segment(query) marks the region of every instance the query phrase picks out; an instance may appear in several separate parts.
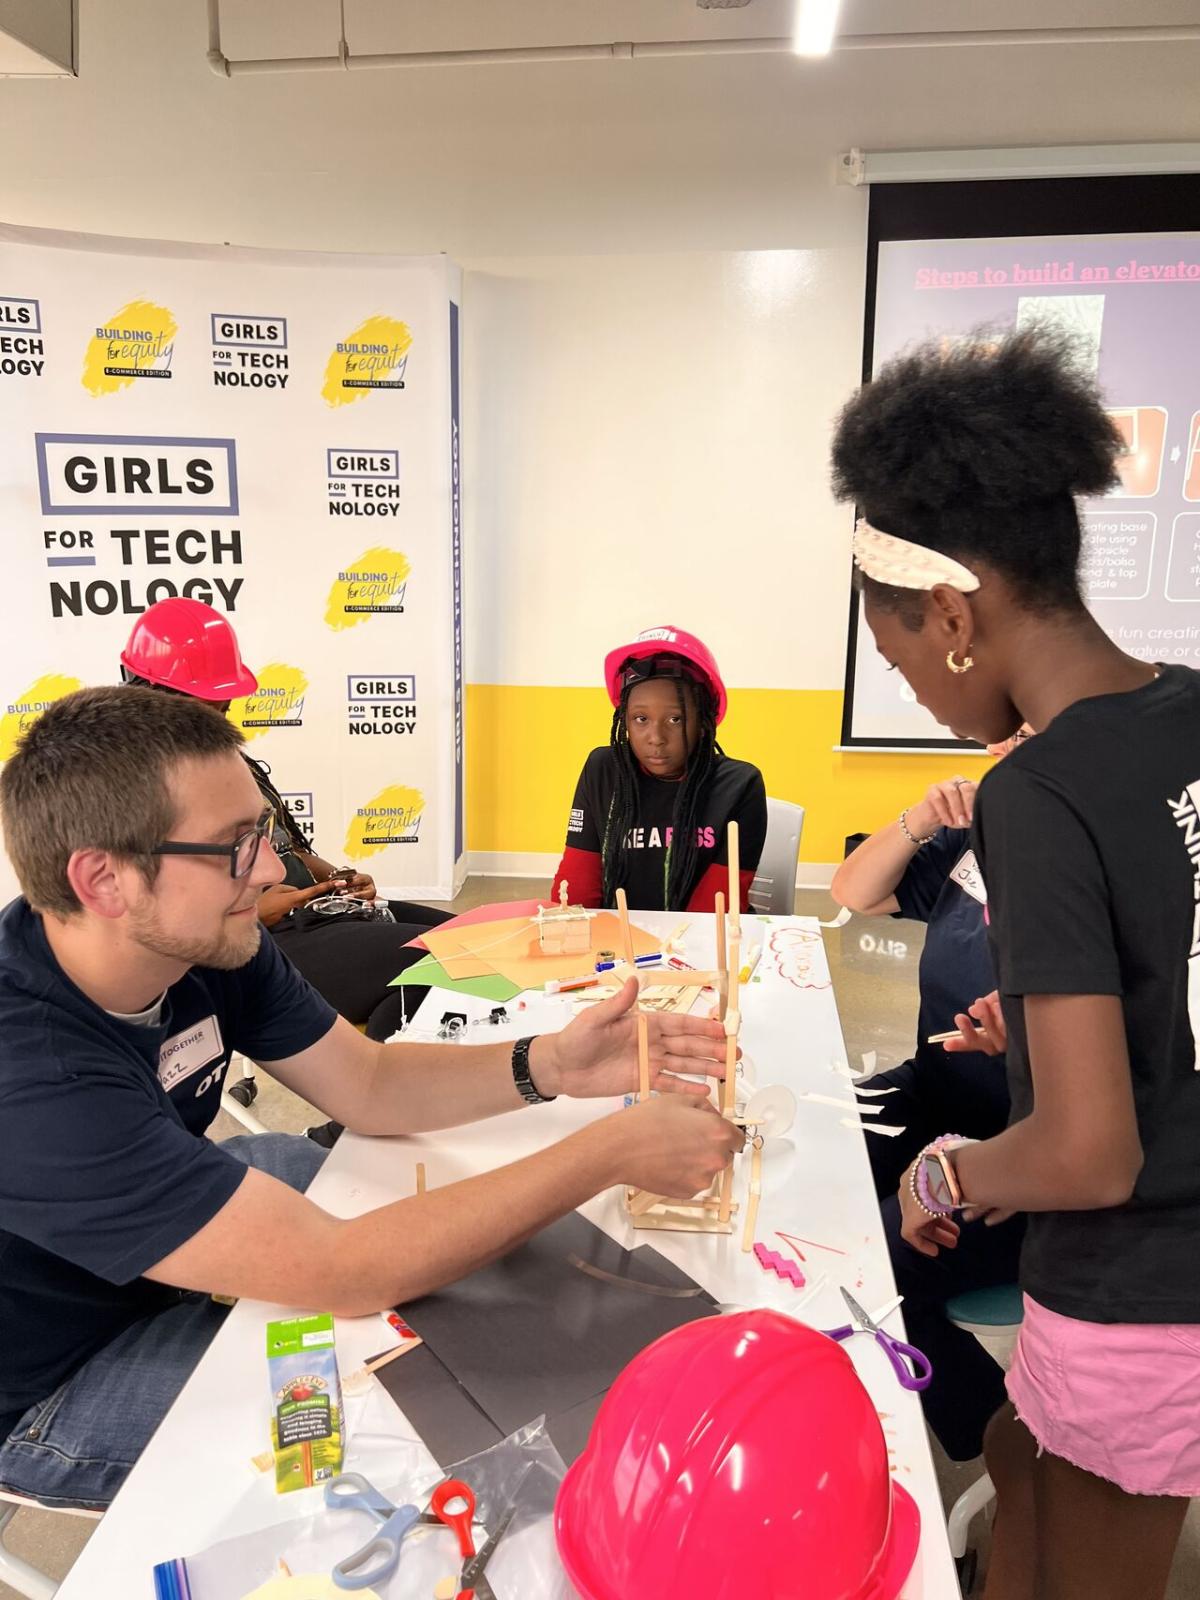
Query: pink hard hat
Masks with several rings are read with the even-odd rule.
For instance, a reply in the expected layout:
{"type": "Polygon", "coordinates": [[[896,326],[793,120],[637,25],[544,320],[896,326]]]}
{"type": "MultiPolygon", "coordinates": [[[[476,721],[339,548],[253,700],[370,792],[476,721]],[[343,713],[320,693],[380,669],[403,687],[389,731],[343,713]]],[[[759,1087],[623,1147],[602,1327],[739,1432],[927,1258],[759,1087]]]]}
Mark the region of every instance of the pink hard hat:
{"type": "MultiPolygon", "coordinates": [[[[726,713],[727,705],[726,690],[713,654],[703,642],[694,635],[674,626],[667,625],[644,630],[633,642],[608,652],[605,659],[604,674],[607,689],[613,706],[619,705],[623,683],[623,669],[634,663],[649,663],[656,657],[678,657],[692,668],[689,674],[706,683],[717,701],[716,721],[719,726],[726,713]]],[[[656,675],[652,670],[642,673],[648,678],[656,675]]]]}
{"type": "Polygon", "coordinates": [[[187,597],[173,597],[152,604],[134,626],[120,658],[122,666],[134,675],[157,686],[205,700],[226,701],[252,694],[258,688],[256,676],[242,663],[237,638],[227,618],[207,604],[187,597]]]}
{"type": "Polygon", "coordinates": [[[557,1546],[568,1576],[585,1600],[739,1600],[754,1594],[777,1600],[895,1600],[916,1556],[921,1523],[915,1502],[890,1476],[886,1446],[876,1409],[842,1346],[778,1311],[753,1311],[695,1321],[656,1340],[623,1371],[601,1405],[586,1451],[567,1472],[556,1506],[557,1546]]]}

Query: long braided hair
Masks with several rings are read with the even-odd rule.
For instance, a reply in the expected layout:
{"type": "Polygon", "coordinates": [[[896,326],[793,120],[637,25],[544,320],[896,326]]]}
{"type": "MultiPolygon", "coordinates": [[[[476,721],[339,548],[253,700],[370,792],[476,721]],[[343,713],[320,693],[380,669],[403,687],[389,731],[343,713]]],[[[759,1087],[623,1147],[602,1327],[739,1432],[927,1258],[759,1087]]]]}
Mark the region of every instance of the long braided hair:
{"type": "MultiPolygon", "coordinates": [[[[700,802],[718,757],[724,754],[716,738],[717,699],[707,683],[690,675],[683,677],[671,674],[687,740],[697,723],[697,741],[688,758],[685,775],[679,783],[673,811],[671,840],[666,852],[663,893],[663,909],[682,908],[696,883],[699,848],[700,802]]],[[[640,768],[629,743],[627,724],[628,701],[633,690],[651,677],[668,675],[651,672],[623,684],[611,724],[610,745],[614,753],[616,784],[602,840],[603,895],[606,906],[614,903],[616,889],[627,883],[630,853],[624,841],[638,822],[640,768]]]]}

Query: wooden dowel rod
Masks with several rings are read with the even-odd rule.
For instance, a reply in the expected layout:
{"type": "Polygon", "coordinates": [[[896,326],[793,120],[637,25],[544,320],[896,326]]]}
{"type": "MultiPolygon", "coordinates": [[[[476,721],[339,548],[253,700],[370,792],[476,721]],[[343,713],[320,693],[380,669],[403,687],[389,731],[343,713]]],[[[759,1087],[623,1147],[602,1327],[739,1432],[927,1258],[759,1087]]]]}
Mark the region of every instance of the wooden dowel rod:
{"type": "Polygon", "coordinates": [[[727,831],[727,850],[729,873],[729,906],[731,935],[740,939],[740,850],[739,827],[737,821],[730,821],[727,831]]]}
{"type": "Polygon", "coordinates": [[[621,925],[621,931],[625,960],[631,968],[635,966],[635,953],[629,915],[626,892],[623,887],[617,889],[615,897],[621,925]]]}

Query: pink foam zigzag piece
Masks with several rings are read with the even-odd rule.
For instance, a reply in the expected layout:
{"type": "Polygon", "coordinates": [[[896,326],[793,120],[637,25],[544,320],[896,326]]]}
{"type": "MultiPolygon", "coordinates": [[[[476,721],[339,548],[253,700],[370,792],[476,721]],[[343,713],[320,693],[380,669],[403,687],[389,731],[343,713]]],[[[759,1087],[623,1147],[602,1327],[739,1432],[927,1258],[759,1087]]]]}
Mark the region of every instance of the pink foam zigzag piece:
{"type": "Polygon", "coordinates": [[[754,1244],[754,1254],[760,1265],[765,1271],[773,1271],[782,1279],[792,1282],[797,1289],[804,1287],[806,1282],[804,1275],[795,1262],[782,1256],[779,1252],[770,1249],[760,1241],[754,1244]]]}

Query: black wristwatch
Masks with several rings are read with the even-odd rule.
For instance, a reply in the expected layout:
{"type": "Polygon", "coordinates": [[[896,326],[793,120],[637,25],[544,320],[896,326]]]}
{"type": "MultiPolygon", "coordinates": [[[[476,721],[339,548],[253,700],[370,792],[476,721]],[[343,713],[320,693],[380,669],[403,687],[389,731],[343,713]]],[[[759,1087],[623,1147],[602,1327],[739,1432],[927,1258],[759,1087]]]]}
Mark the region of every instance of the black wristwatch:
{"type": "Polygon", "coordinates": [[[518,1092],[527,1104],[547,1103],[558,1097],[542,1095],[533,1083],[530,1071],[530,1050],[535,1036],[519,1039],[513,1047],[512,1062],[513,1081],[518,1092]]]}

